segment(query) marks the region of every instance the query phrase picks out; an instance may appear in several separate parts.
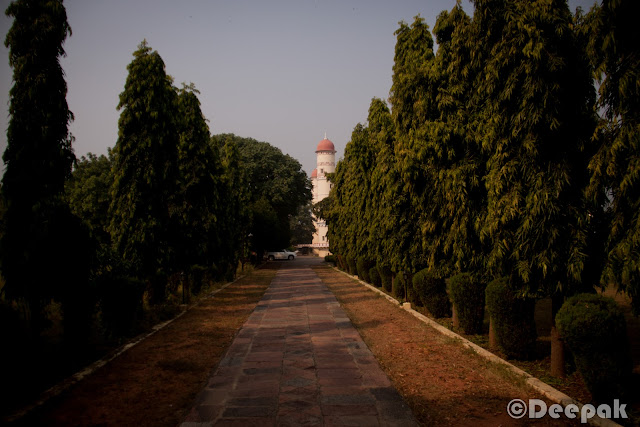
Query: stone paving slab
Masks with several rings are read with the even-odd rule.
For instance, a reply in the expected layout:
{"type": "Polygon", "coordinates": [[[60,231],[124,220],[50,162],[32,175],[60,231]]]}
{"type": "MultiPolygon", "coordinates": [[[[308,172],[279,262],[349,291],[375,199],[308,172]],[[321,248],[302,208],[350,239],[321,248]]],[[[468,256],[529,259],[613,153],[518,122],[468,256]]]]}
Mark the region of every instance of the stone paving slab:
{"type": "Polygon", "coordinates": [[[191,411],[181,426],[185,427],[206,426],[296,426],[300,425],[325,426],[416,426],[416,420],[408,407],[391,383],[333,295],[310,267],[298,260],[283,264],[260,302],[240,331],[216,369],[204,390],[199,394],[191,411]]]}

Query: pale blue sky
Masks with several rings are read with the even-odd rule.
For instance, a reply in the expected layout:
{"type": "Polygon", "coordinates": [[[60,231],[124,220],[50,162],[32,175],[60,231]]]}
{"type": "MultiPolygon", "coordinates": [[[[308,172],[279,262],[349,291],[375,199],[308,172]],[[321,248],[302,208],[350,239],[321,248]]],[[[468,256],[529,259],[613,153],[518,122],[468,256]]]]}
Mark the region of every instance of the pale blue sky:
{"type": "MultiPolygon", "coordinates": [[[[315,148],[326,132],[335,145],[340,157],[355,125],[365,121],[372,96],[387,99],[391,83],[395,39],[394,32],[401,20],[411,23],[415,15],[420,14],[432,28],[441,10],[451,10],[456,0],[280,0],[276,1],[256,0],[65,0],[65,5],[73,35],[66,40],[67,57],[62,60],[69,89],[67,99],[75,118],[70,129],[76,139],[74,149],[78,157],[89,152],[104,154],[117,140],[118,98],[123,89],[133,52],[144,38],[163,57],[167,72],[174,77],[176,83],[193,82],[201,93],[199,97],[212,134],[229,132],[271,143],[300,161],[308,175],[315,166],[315,148]]],[[[8,117],[8,92],[11,85],[12,71],[8,64],[8,52],[3,43],[0,52],[0,93],[0,154],[5,151],[8,117]]],[[[13,20],[0,15],[0,36],[3,42],[13,20]]],[[[569,0],[571,10],[580,5],[587,11],[595,0],[569,0]]],[[[471,16],[473,8],[468,0],[462,0],[463,7],[471,16]]],[[[0,0],[0,9],[4,12],[10,1],[0,0]]]]}

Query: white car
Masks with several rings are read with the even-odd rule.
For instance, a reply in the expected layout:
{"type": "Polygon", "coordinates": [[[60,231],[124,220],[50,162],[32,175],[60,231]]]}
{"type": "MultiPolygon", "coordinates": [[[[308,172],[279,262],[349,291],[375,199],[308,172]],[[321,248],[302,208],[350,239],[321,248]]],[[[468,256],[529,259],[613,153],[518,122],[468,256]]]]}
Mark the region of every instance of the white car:
{"type": "Polygon", "coordinates": [[[284,249],[280,251],[271,251],[267,252],[267,259],[272,261],[273,260],[293,260],[297,257],[296,253],[288,251],[284,249]]]}

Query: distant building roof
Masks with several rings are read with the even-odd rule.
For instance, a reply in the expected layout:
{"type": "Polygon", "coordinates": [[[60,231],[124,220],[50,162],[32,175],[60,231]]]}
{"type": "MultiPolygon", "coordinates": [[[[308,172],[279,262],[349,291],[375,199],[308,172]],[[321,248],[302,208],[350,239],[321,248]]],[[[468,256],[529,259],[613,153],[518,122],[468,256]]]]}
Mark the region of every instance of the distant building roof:
{"type": "Polygon", "coordinates": [[[322,140],[318,143],[318,144],[316,152],[323,151],[330,151],[335,152],[335,147],[333,143],[333,142],[326,138],[322,140]]]}
{"type": "Polygon", "coordinates": [[[315,169],[312,171],[311,178],[317,178],[317,169],[315,169]]]}

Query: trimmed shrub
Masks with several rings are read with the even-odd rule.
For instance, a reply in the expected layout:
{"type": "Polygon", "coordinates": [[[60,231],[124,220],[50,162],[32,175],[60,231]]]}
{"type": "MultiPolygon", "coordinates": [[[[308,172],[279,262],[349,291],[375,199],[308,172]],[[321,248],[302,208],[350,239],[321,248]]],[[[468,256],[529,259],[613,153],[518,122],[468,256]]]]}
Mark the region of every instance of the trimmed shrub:
{"type": "Polygon", "coordinates": [[[384,265],[377,265],[378,272],[380,276],[382,287],[385,291],[390,292],[392,291],[392,279],[393,275],[391,269],[384,265]]]}
{"type": "Polygon", "coordinates": [[[494,280],[488,284],[485,293],[487,308],[492,319],[498,344],[503,348],[505,354],[508,358],[523,359],[528,359],[534,354],[537,335],[534,321],[535,299],[518,297],[509,285],[509,279],[504,277],[494,280]]]}
{"type": "Polygon", "coordinates": [[[351,257],[346,257],[347,265],[348,269],[348,273],[352,275],[357,275],[357,268],[355,259],[351,257]]]}
{"type": "Polygon", "coordinates": [[[356,264],[357,270],[357,274],[360,280],[362,280],[368,283],[370,283],[369,272],[370,267],[370,263],[364,258],[362,257],[358,257],[357,260],[356,264]]]}
{"type": "Polygon", "coordinates": [[[404,298],[405,282],[403,273],[400,273],[396,274],[393,280],[391,294],[396,298],[404,298]]]}
{"type": "Polygon", "coordinates": [[[451,315],[450,301],[446,292],[446,284],[444,279],[438,277],[428,269],[423,269],[414,275],[412,281],[416,299],[436,318],[447,317],[451,315]]]}
{"type": "Polygon", "coordinates": [[[469,273],[460,273],[450,278],[448,287],[449,291],[449,296],[456,309],[460,325],[465,334],[478,334],[482,333],[483,327],[485,300],[485,292],[486,286],[469,273]]]}
{"type": "Polygon", "coordinates": [[[337,262],[336,259],[337,258],[333,255],[326,255],[324,258],[325,262],[330,263],[331,263],[335,266],[337,262]]]}
{"type": "Polygon", "coordinates": [[[380,287],[381,287],[382,284],[380,275],[378,271],[378,268],[374,266],[369,269],[369,274],[370,282],[373,286],[380,287]]]}
{"type": "Polygon", "coordinates": [[[558,312],[555,319],[560,334],[571,351],[573,355],[576,367],[582,376],[587,387],[596,402],[609,402],[613,399],[623,397],[625,392],[625,383],[631,375],[632,367],[627,339],[625,318],[621,310],[614,300],[595,294],[578,294],[567,300],[558,312]]]}

